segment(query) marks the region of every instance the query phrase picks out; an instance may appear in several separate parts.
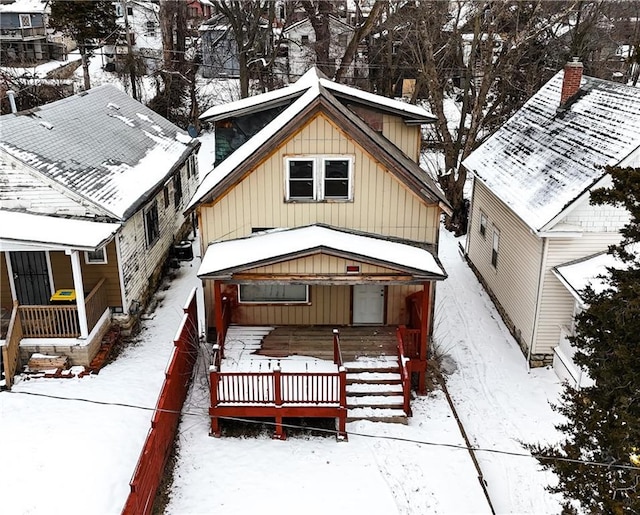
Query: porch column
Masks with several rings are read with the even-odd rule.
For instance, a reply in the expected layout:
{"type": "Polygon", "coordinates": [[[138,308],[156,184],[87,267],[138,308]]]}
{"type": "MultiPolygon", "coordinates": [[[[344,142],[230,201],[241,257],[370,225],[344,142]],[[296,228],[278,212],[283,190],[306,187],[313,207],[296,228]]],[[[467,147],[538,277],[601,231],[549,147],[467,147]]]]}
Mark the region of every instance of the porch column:
{"type": "Polygon", "coordinates": [[[66,251],[66,253],[70,255],[72,267],[74,286],[76,297],[76,302],[78,315],[80,334],[80,339],[86,339],[89,333],[88,328],[84,292],[80,259],[80,252],[76,250],[71,251],[66,251]]]}
{"type": "MultiPolygon", "coordinates": [[[[221,333],[224,322],[223,322],[221,285],[221,282],[217,280],[214,280],[213,288],[214,298],[215,323],[216,329],[216,339],[218,340],[221,333]]],[[[217,341],[218,345],[223,345],[224,342],[217,341]]]]}
{"type": "Polygon", "coordinates": [[[420,343],[420,361],[422,365],[421,370],[419,373],[419,393],[426,393],[426,367],[428,343],[430,326],[430,300],[431,282],[424,282],[423,286],[421,312],[420,343]]]}

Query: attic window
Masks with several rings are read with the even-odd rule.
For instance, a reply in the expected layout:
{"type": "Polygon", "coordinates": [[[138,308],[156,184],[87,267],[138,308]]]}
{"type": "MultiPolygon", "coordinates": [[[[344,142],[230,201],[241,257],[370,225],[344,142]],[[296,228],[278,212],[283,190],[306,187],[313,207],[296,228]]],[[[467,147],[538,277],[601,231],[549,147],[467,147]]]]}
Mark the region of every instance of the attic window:
{"type": "Polygon", "coordinates": [[[286,186],[286,201],[317,201],[352,200],[352,178],[353,158],[346,156],[306,156],[298,158],[285,158],[286,186]]]}

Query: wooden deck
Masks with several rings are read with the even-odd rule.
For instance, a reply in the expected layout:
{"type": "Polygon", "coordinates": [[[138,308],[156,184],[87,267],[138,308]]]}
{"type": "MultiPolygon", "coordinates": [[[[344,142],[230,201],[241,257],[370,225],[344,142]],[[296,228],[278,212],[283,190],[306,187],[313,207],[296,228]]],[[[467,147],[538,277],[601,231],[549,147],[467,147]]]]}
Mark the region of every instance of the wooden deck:
{"type": "Polygon", "coordinates": [[[355,361],[361,358],[373,358],[383,356],[397,356],[397,348],[396,327],[388,326],[363,326],[359,327],[347,326],[343,327],[325,326],[278,326],[263,338],[260,349],[256,350],[255,354],[271,357],[306,356],[329,360],[333,360],[333,328],[338,329],[340,336],[340,345],[344,361],[355,361]]]}

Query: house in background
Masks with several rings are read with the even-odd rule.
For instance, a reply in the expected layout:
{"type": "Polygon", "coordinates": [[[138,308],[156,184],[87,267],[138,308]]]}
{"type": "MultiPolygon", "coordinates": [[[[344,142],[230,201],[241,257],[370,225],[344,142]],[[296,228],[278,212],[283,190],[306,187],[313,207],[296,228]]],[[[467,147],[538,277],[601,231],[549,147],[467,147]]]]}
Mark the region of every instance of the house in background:
{"type": "Polygon", "coordinates": [[[144,307],[160,276],[172,245],[185,232],[184,206],[198,185],[196,151],[200,145],[179,128],[113,86],[103,86],[30,110],[0,117],[3,134],[0,149],[0,303],[8,325],[3,324],[1,338],[5,365],[14,368],[35,352],[69,356],[72,365],[88,365],[99,348],[101,336],[114,315],[123,326],[129,327],[138,311],[144,307]]]}
{"type": "Polygon", "coordinates": [[[640,167],[640,89],[582,75],[582,63],[570,62],[545,85],[503,126],[462,163],[474,175],[474,182],[466,249],[468,259],[497,305],[507,325],[519,343],[530,364],[534,367],[553,363],[561,376],[572,376],[574,384],[579,385],[581,373],[572,360],[566,337],[571,334],[576,304],[575,293],[560,276],[569,264],[603,251],[620,240],[619,230],[628,220],[628,212],[618,207],[589,205],[590,191],[612,184],[603,166],[640,167]]]}
{"type": "Polygon", "coordinates": [[[0,61],[5,65],[22,65],[45,61],[51,59],[49,46],[47,39],[47,18],[50,10],[47,3],[41,0],[16,0],[12,2],[0,2],[0,61]]]}
{"type": "MultiPolygon", "coordinates": [[[[283,37],[276,61],[277,66],[289,80],[289,82],[294,82],[300,77],[311,67],[316,65],[315,38],[315,32],[309,18],[305,17],[283,29],[283,37]]],[[[331,40],[329,51],[329,57],[332,65],[338,67],[345,50],[355,31],[354,27],[348,24],[337,16],[329,14],[329,28],[331,40]]],[[[356,52],[353,62],[345,76],[345,81],[356,85],[359,79],[366,79],[368,75],[368,68],[366,56],[366,45],[361,45],[356,52]]]]}
{"type": "MultiPolygon", "coordinates": [[[[437,258],[440,215],[449,208],[437,183],[418,165],[422,124],[434,122],[434,117],[421,108],[334,83],[313,68],[291,86],[210,109],[200,117],[215,124],[216,166],[202,181],[188,208],[196,210],[204,258],[198,274],[204,281],[208,326],[218,333],[212,371],[212,433],[219,434],[219,416],[274,416],[280,423],[283,416],[338,417],[342,429],[346,419],[404,420],[410,413],[411,374],[416,373],[420,390],[424,390],[428,342],[431,334],[435,283],[447,277],[437,258]]],[[[283,436],[280,424],[276,436],[283,436]]]]}

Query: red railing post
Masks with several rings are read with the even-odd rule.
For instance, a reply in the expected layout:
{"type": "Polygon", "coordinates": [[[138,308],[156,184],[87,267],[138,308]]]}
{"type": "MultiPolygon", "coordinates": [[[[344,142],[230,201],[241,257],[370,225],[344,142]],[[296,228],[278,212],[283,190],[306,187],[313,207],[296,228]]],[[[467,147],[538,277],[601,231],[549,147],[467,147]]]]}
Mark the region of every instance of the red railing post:
{"type": "Polygon", "coordinates": [[[344,366],[340,366],[338,374],[340,398],[339,404],[340,406],[340,415],[338,418],[338,431],[336,437],[339,440],[347,440],[346,425],[347,411],[346,388],[346,370],[344,366]]]}
{"type": "MultiPolygon", "coordinates": [[[[283,398],[282,400],[281,381],[282,377],[280,368],[276,367],[273,372],[274,390],[274,401],[276,408],[276,412],[282,406],[283,398]]],[[[273,436],[274,439],[278,439],[282,440],[286,439],[286,435],[284,430],[282,426],[282,417],[276,414],[275,419],[275,433],[273,436]]]]}
{"type": "Polygon", "coordinates": [[[338,365],[339,359],[339,330],[337,329],[333,329],[333,341],[334,359],[334,363],[338,365]]]}
{"type": "Polygon", "coordinates": [[[218,405],[218,388],[220,376],[216,366],[212,365],[210,368],[210,385],[211,407],[210,411],[211,425],[211,436],[220,437],[220,427],[218,417],[214,415],[216,406],[218,405]]]}

